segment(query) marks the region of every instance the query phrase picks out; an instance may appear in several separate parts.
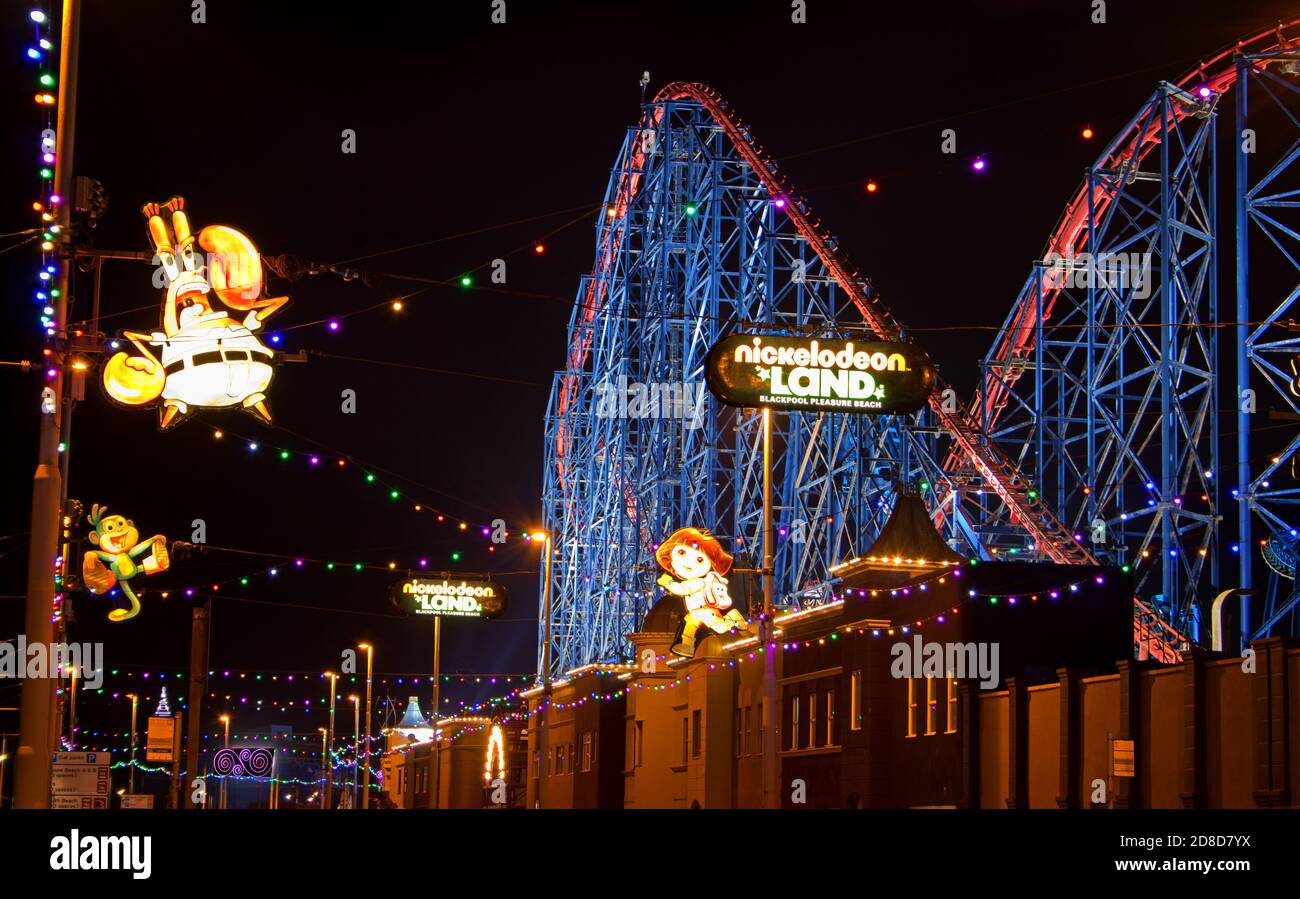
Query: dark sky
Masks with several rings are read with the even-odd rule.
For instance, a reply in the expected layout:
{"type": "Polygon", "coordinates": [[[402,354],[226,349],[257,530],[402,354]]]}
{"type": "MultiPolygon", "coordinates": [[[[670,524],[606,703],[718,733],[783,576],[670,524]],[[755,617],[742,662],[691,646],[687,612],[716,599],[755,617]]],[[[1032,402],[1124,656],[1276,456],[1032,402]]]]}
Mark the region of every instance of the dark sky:
{"type": "MultiPolygon", "coordinates": [[[[537,551],[517,542],[488,554],[487,540],[411,508],[417,501],[476,524],[538,525],[544,411],[552,372],[563,363],[569,303],[592,258],[594,216],[625,128],[637,118],[641,70],[652,72],[651,92],[670,80],[708,81],[730,101],[907,325],[967,327],[923,340],[964,394],[993,335],[968,326],[1000,326],[1041,245],[1098,146],[1124,124],[1161,78],[1174,79],[1214,50],[1294,12],[1294,4],[1112,0],[1106,25],[1091,25],[1087,0],[894,4],[809,1],[808,25],[790,24],[788,2],[570,3],[509,0],[507,25],[491,25],[489,1],[389,4],[209,2],[206,25],[191,24],[189,2],[90,2],[83,22],[76,170],[104,182],[111,204],[93,239],[98,248],[146,249],[140,204],[185,195],[197,226],[225,222],[249,232],[264,253],[335,262],[429,241],[425,246],[356,263],[373,271],[451,280],[504,256],[510,293],[436,287],[409,300],[400,316],[382,309],[344,318],[337,334],[314,322],[353,313],[413,289],[398,282],[348,283],[328,274],[270,288],[293,299],[273,321],[287,350],[310,350],[386,364],[320,358],[280,369],[270,397],[278,428],[267,431],[239,413],[214,414],[160,435],[153,414],[114,409],[92,384],[75,417],[70,494],[131,515],[144,531],[187,540],[192,519],[205,519],[211,545],[273,554],[406,567],[419,558],[464,570],[535,571],[537,551]],[[337,450],[360,460],[405,497],[395,503],[355,465],[337,470],[337,450]],[[515,379],[509,384],[395,367],[394,363],[515,379]],[[959,156],[939,154],[939,130],[957,129],[959,156]],[[358,414],[341,414],[340,391],[357,391],[358,414]],[[343,128],[357,131],[356,155],[340,152],[343,128]],[[976,178],[967,166],[980,153],[990,169],[976,178]],[[296,455],[284,463],[267,447],[285,447],[296,455]],[[318,471],[302,453],[321,453],[318,471]]],[[[270,561],[214,550],[153,581],[138,620],[109,626],[103,599],[79,599],[74,640],[106,640],[109,666],[182,667],[188,659],[189,601],[151,592],[249,574],[255,584],[233,595],[370,614],[331,613],[217,599],[211,647],[214,669],[318,671],[338,665],[340,651],[364,638],[377,642],[381,673],[429,670],[430,626],[387,617],[388,573],[313,569],[267,577],[270,561]]],[[[4,112],[2,232],[31,227],[39,128],[23,3],[4,4],[0,72],[4,112]]],[[[504,575],[514,601],[501,621],[449,624],[444,644],[444,671],[521,673],[534,669],[537,576],[504,575]]],[[[0,380],[8,412],[0,536],[27,531],[39,378],[4,368],[0,380]]],[[[34,358],[40,351],[32,250],[0,255],[6,293],[3,359],[34,358]]],[[[103,274],[104,330],[156,328],[162,297],[142,263],[111,262],[103,274]]],[[[0,544],[0,639],[21,630],[26,549],[20,536],[0,544]]],[[[265,719],[312,731],[321,721],[299,714],[265,719]]],[[[77,317],[88,312],[90,279],[76,278],[77,317]]],[[[451,700],[486,694],[455,687],[451,700]]]]}

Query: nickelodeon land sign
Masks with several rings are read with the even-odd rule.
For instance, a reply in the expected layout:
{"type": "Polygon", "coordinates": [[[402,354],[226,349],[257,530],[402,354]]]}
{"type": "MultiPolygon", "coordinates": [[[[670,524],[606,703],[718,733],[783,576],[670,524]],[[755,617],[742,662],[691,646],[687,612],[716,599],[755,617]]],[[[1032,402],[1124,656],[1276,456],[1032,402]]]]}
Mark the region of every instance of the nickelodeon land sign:
{"type": "Polygon", "coordinates": [[[767,407],[778,410],[892,414],[915,412],[925,405],[935,383],[934,367],[927,354],[910,344],[876,341],[859,342],[828,339],[738,334],[721,339],[710,351],[706,364],[706,380],[711,391],[726,405],[741,407],[767,407]]]}
{"type": "Polygon", "coordinates": [[[491,580],[478,578],[450,578],[410,577],[392,586],[390,599],[399,612],[406,615],[478,618],[494,618],[504,610],[508,594],[503,586],[491,580]]]}

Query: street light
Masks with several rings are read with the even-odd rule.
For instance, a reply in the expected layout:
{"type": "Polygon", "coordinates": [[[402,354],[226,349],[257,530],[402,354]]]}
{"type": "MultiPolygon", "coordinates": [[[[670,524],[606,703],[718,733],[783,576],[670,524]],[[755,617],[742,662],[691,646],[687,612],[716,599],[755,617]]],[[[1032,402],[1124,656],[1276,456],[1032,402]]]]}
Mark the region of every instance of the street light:
{"type": "Polygon", "coordinates": [[[370,753],[371,749],[372,689],[374,647],[367,643],[360,643],[359,648],[367,651],[366,698],[365,718],[366,717],[363,783],[362,798],[364,808],[370,808],[370,788],[371,774],[370,753]]]}
{"type": "Polygon", "coordinates": [[[321,807],[326,808],[326,801],[324,793],[325,762],[327,747],[327,728],[321,727],[317,729],[321,733],[322,739],[322,748],[321,752],[322,766],[322,780],[321,807]]]}
{"type": "Polygon", "coordinates": [[[359,737],[360,697],[354,694],[348,697],[354,706],[354,730],[353,753],[353,778],[351,786],[352,806],[357,808],[357,789],[359,770],[359,754],[360,750],[359,737]]]}
{"type": "Polygon", "coordinates": [[[126,694],[132,700],[129,766],[129,790],[130,794],[135,794],[136,746],[136,738],[138,699],[136,693],[126,694]]]}
{"type": "MultiPolygon", "coordinates": [[[[230,715],[226,714],[219,716],[219,720],[223,723],[225,733],[223,747],[229,749],[230,715]]],[[[223,776],[221,782],[220,806],[223,810],[227,808],[227,783],[228,777],[223,776]]]]}
{"type": "MultiPolygon", "coordinates": [[[[550,672],[551,662],[551,575],[553,548],[551,536],[544,532],[540,531],[533,535],[533,539],[544,543],[545,558],[541,614],[543,615],[544,637],[541,665],[542,697],[540,709],[537,747],[536,751],[539,758],[549,758],[549,702],[551,694],[550,672]]],[[[542,806],[542,782],[539,778],[538,788],[534,800],[538,806],[542,806]]]]}
{"type": "Polygon", "coordinates": [[[333,767],[332,762],[327,753],[332,750],[335,732],[335,716],[337,688],[337,673],[331,671],[324,674],[330,679],[329,715],[327,743],[327,752],[324,757],[325,770],[326,774],[323,808],[333,808],[333,767]]]}

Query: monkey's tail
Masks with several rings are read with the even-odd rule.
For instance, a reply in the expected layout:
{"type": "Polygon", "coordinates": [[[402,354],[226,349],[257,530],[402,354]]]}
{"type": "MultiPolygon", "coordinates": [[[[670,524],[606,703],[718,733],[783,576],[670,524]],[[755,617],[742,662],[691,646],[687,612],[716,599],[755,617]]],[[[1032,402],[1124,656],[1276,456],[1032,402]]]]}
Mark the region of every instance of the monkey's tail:
{"type": "Polygon", "coordinates": [[[109,612],[108,617],[109,622],[121,622],[135,617],[141,610],[141,605],[138,599],[125,580],[118,583],[123,593],[130,601],[130,609],[115,609],[109,612]]]}

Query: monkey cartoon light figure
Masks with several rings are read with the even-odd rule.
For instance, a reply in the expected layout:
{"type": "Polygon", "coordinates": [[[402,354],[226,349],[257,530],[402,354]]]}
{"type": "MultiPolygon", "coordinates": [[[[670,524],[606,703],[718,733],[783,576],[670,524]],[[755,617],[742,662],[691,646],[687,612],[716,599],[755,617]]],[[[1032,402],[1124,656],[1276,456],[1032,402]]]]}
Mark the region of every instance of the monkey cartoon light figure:
{"type": "Polygon", "coordinates": [[[108,619],[114,623],[134,618],[140,611],[140,602],[128,582],[143,571],[147,576],[167,570],[170,562],[165,536],[157,535],[143,542],[139,541],[139,533],[132,521],[120,515],[106,515],[107,507],[94,504],[88,520],[92,530],[87,539],[98,549],[87,551],[83,559],[82,576],[84,583],[93,594],[103,594],[118,585],[131,604],[129,609],[115,609],[109,612],[108,619]]]}
{"type": "Polygon", "coordinates": [[[734,629],[747,630],[748,624],[743,615],[733,607],[724,575],[731,569],[733,559],[709,532],[693,528],[680,528],[658,547],[654,556],[665,572],[657,582],[668,592],[683,598],[687,610],[672,652],[688,658],[694,655],[697,632],[702,626],[715,633],[724,634],[734,629]]]}
{"type": "Polygon", "coordinates": [[[101,375],[104,389],[113,400],[127,406],[148,406],[161,398],[159,419],[162,430],[176,426],[195,409],[239,407],[265,423],[272,420],[265,393],[273,377],[273,353],[256,335],[267,319],[289,301],[287,297],[262,298],[263,277],[259,251],[248,236],[222,225],[205,226],[197,236],[191,231],[183,197],[173,197],[165,204],[147,204],[143,207],[151,242],[168,278],[161,333],[122,332],[135,351],[115,353],[105,364],[101,375]],[[227,309],[246,314],[239,320],[214,304],[213,293],[227,309]],[[195,242],[207,254],[205,263],[195,252],[195,242]]]}

